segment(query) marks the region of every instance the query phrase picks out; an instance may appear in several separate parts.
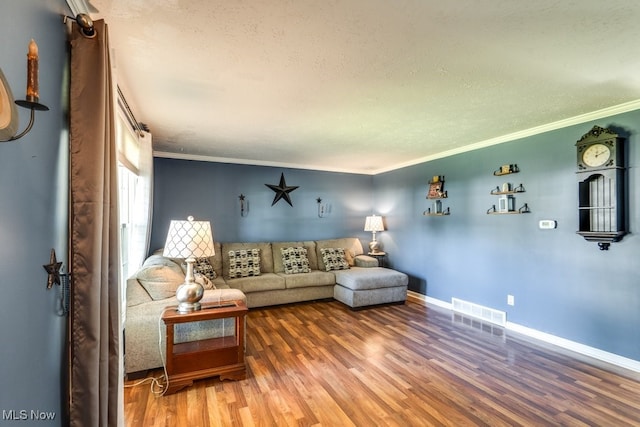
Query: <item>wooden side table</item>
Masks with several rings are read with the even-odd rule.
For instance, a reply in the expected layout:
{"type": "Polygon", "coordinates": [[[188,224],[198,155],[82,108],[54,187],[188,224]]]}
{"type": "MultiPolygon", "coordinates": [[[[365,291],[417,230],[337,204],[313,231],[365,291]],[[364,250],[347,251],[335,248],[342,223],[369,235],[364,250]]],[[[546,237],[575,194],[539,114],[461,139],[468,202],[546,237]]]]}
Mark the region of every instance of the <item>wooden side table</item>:
{"type": "Polygon", "coordinates": [[[245,316],[248,310],[244,301],[237,300],[227,302],[202,304],[201,310],[183,314],[177,313],[177,307],[169,307],[162,313],[162,319],[166,326],[166,366],[168,387],[165,394],[171,394],[185,387],[192,385],[194,380],[220,375],[220,379],[231,379],[240,380],[246,378],[246,369],[244,356],[245,316]],[[235,318],[235,328],[234,335],[230,336],[175,343],[175,335],[174,326],[178,324],[229,318],[235,318]]]}
{"type": "Polygon", "coordinates": [[[378,266],[383,267],[385,267],[386,263],[385,262],[386,252],[370,252],[366,255],[368,255],[375,258],[378,262],[378,266]]]}

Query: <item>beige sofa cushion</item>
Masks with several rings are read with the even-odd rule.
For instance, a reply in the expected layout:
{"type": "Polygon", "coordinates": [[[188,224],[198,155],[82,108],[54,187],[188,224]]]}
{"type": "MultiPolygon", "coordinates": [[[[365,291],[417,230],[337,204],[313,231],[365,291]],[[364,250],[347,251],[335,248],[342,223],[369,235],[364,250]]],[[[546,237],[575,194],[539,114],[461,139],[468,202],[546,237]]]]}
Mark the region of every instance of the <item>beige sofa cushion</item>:
{"type": "Polygon", "coordinates": [[[360,255],[355,258],[355,266],[360,267],[378,267],[379,265],[380,264],[376,258],[366,255],[360,255]]]}
{"type": "Polygon", "coordinates": [[[215,255],[208,258],[211,265],[212,265],[217,277],[222,277],[222,250],[221,245],[218,241],[214,241],[214,247],[215,255]]]}
{"type": "Polygon", "coordinates": [[[165,257],[157,253],[155,253],[149,257],[143,262],[142,267],[157,266],[166,266],[173,269],[178,272],[183,272],[181,265],[182,260],[174,259],[165,257]]]}
{"type": "Polygon", "coordinates": [[[325,272],[313,270],[309,273],[299,274],[294,274],[278,273],[279,276],[284,278],[286,287],[287,289],[302,288],[335,285],[335,275],[331,272],[325,272]]]}
{"type": "Polygon", "coordinates": [[[142,304],[151,302],[153,301],[149,294],[141,285],[134,274],[134,275],[127,279],[126,296],[126,301],[127,307],[131,307],[142,304]]]}
{"type": "Polygon", "coordinates": [[[230,288],[238,289],[245,293],[264,291],[278,290],[285,289],[285,279],[273,273],[265,273],[255,277],[245,277],[228,279],[226,282],[230,288]]]}
{"type": "Polygon", "coordinates": [[[408,277],[406,274],[390,269],[379,267],[366,268],[354,267],[352,269],[334,272],[337,284],[349,289],[356,291],[369,290],[396,287],[406,287],[408,284],[408,277]]]}
{"type": "Polygon", "coordinates": [[[140,283],[149,294],[153,300],[161,300],[174,296],[177,289],[184,281],[185,277],[178,265],[178,271],[174,268],[164,265],[150,265],[142,268],[137,274],[137,278],[140,283]]]}

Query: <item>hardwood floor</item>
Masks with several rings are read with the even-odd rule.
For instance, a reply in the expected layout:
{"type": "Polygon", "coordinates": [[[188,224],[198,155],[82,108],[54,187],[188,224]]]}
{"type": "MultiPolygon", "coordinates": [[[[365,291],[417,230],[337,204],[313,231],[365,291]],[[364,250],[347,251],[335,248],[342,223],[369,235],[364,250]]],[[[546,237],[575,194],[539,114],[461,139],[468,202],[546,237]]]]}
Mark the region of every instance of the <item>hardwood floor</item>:
{"type": "MultiPolygon", "coordinates": [[[[498,426],[531,425],[611,426],[640,425],[640,374],[614,369],[603,369],[596,364],[527,341],[497,328],[415,302],[354,311],[334,300],[261,309],[251,309],[247,317],[247,379],[240,381],[201,380],[173,395],[155,396],[148,383],[125,389],[125,415],[127,426],[431,426],[498,426]]],[[[151,376],[160,376],[163,370],[156,370],[151,376]]]]}

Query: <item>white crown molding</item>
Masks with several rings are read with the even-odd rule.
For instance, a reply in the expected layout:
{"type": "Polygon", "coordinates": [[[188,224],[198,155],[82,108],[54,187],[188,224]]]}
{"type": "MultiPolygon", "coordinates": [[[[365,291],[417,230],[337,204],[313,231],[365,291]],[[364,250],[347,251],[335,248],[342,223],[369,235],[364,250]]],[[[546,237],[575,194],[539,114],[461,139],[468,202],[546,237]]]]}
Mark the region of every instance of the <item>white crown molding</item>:
{"type": "Polygon", "coordinates": [[[258,161],[243,159],[217,157],[200,155],[196,155],[181,153],[158,151],[153,150],[153,157],[176,159],[212,162],[258,166],[278,167],[282,168],[299,169],[343,173],[370,175],[359,171],[341,169],[337,168],[324,168],[320,169],[318,165],[307,165],[293,164],[281,162],[276,162],[258,161]]]}
{"type": "Polygon", "coordinates": [[[66,0],[67,3],[74,17],[81,13],[89,14],[89,8],[87,3],[86,0],[66,0]]]}
{"type": "MultiPolygon", "coordinates": [[[[511,322],[507,322],[505,329],[558,347],[622,368],[640,373],[640,361],[628,358],[579,343],[546,333],[511,322]]],[[[429,305],[451,310],[452,304],[412,291],[408,291],[408,298],[415,300],[422,301],[429,305]]]]}
{"type": "Polygon", "coordinates": [[[513,141],[559,129],[624,113],[640,109],[640,100],[635,100],[630,102],[625,103],[551,123],[478,142],[458,148],[438,153],[434,155],[422,157],[408,162],[391,166],[389,168],[379,169],[372,173],[374,175],[399,169],[454,155],[513,141]]]}

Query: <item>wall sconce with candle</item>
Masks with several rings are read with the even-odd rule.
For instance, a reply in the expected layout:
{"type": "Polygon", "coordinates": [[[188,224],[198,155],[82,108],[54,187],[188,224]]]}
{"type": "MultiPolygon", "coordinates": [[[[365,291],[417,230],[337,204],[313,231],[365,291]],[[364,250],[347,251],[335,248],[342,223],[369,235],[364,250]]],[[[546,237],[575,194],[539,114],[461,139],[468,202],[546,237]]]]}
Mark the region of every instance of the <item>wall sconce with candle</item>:
{"type": "Polygon", "coordinates": [[[319,218],[323,218],[324,217],[325,209],[324,205],[322,205],[322,200],[319,196],[316,200],[318,209],[318,216],[319,218]]]}
{"type": "Polygon", "coordinates": [[[316,200],[318,213],[317,211],[317,213],[319,218],[323,218],[331,213],[331,205],[326,203],[322,205],[322,200],[319,196],[316,200]]]}
{"type": "Polygon", "coordinates": [[[248,203],[246,200],[246,196],[245,196],[241,193],[239,197],[240,211],[241,218],[247,216],[248,210],[248,203]]]}
{"type": "Polygon", "coordinates": [[[10,87],[0,69],[0,142],[5,142],[17,140],[25,135],[32,129],[35,118],[34,111],[46,111],[50,109],[39,102],[38,71],[38,47],[33,39],[29,42],[27,57],[27,79],[26,98],[23,100],[15,100],[15,104],[21,107],[31,109],[30,120],[26,128],[21,132],[17,134],[18,116],[17,109],[15,108],[12,93],[10,87]]]}

